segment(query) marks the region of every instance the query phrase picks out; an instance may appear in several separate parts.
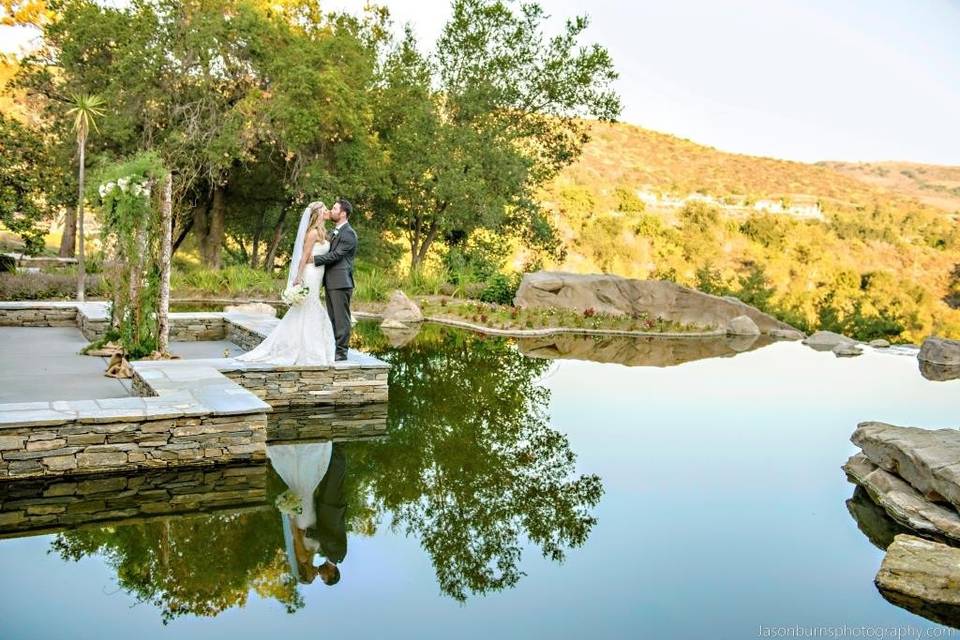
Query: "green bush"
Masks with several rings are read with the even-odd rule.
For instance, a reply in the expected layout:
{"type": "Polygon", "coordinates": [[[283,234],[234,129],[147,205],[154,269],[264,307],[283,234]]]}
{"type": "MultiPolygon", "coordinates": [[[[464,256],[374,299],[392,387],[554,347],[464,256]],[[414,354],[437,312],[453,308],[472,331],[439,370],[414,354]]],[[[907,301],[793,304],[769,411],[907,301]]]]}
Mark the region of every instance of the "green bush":
{"type": "Polygon", "coordinates": [[[397,284],[394,278],[390,277],[379,269],[359,270],[354,276],[355,284],[355,295],[357,300],[364,301],[380,302],[385,301],[392,290],[397,288],[397,284]]]}
{"type": "Polygon", "coordinates": [[[480,299],[484,302],[508,305],[512,305],[521,281],[521,274],[515,272],[508,275],[500,273],[494,275],[488,282],[486,287],[480,295],[480,299]]]}

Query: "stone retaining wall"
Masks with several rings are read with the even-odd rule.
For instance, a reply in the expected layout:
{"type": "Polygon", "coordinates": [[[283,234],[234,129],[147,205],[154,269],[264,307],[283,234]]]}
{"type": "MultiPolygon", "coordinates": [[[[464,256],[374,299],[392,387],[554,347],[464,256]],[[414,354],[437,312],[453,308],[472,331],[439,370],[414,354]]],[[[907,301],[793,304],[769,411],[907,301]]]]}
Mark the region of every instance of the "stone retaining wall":
{"type": "Polygon", "coordinates": [[[226,339],[237,345],[246,351],[250,351],[262,342],[263,336],[256,332],[236,322],[232,322],[228,320],[226,323],[226,339]]]}
{"type": "Polygon", "coordinates": [[[105,475],[92,478],[49,478],[25,480],[14,483],[0,483],[0,538],[41,534],[89,525],[106,526],[133,524],[171,515],[230,510],[269,508],[266,491],[267,465],[257,464],[141,472],[137,474],[105,475]]]}
{"type": "Polygon", "coordinates": [[[45,327],[77,326],[77,313],[74,307],[63,306],[63,307],[31,308],[0,308],[0,326],[45,327]]]}
{"type": "Polygon", "coordinates": [[[340,405],[354,405],[386,402],[388,398],[388,373],[386,369],[342,368],[327,367],[320,369],[298,368],[279,368],[268,371],[249,370],[239,371],[222,371],[226,376],[275,408],[302,405],[333,404],[340,405]]]}
{"type": "Polygon", "coordinates": [[[93,473],[121,469],[169,467],[185,465],[264,460],[266,455],[266,413],[251,415],[227,416],[205,416],[139,420],[129,416],[111,419],[102,415],[58,425],[23,425],[0,429],[0,478],[29,477],[52,475],[93,473]]]}
{"type": "Polygon", "coordinates": [[[225,323],[222,313],[178,313],[170,315],[170,341],[206,341],[221,340],[226,337],[225,323]]]}

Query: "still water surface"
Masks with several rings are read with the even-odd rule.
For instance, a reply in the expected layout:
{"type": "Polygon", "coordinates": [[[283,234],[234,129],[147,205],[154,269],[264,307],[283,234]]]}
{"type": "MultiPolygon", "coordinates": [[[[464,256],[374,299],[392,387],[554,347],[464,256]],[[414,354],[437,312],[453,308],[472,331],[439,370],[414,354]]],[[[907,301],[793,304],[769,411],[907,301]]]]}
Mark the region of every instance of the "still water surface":
{"type": "MultiPolygon", "coordinates": [[[[856,449],[848,439],[859,420],[936,428],[958,426],[960,381],[932,382],[920,376],[914,351],[868,351],[859,358],[842,359],[792,343],[776,343],[745,351],[629,341],[522,343],[429,327],[404,347],[393,347],[373,328],[363,327],[359,344],[392,361],[391,400],[380,438],[337,441],[329,469],[340,468],[340,481],[317,502],[323,531],[310,532],[328,550],[342,534],[347,544],[338,585],[298,581],[290,559],[291,535],[274,503],[288,485],[273,469],[239,468],[229,477],[192,471],[133,479],[84,498],[69,521],[53,513],[46,534],[8,533],[0,543],[0,638],[237,638],[341,636],[355,638],[574,637],[754,638],[763,626],[934,626],[925,620],[884,601],[872,583],[883,555],[850,514],[859,514],[870,536],[887,525],[861,496],[848,508],[854,489],[839,468],[856,449]],[[157,512],[178,501],[177,513],[111,521],[102,511],[161,500],[157,512]],[[83,523],[83,514],[99,511],[104,520],[83,523]],[[602,362],[561,358],[592,353],[602,362]]],[[[304,412],[273,416],[275,429],[285,419],[285,445],[317,445],[317,425],[334,419],[304,412]],[[288,430],[299,421],[306,425],[299,441],[288,430]]],[[[3,510],[13,501],[71,490],[42,484],[4,491],[3,510]]],[[[376,418],[347,412],[335,419],[349,432],[351,420],[376,427],[376,418]]]]}

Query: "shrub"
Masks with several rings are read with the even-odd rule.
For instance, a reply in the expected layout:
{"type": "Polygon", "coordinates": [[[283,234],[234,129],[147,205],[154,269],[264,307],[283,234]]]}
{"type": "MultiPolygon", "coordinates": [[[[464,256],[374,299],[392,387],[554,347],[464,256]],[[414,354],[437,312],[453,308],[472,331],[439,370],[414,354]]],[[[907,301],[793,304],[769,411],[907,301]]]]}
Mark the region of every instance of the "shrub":
{"type": "MultiPolygon", "coordinates": [[[[77,281],[75,276],[60,274],[28,273],[5,273],[0,275],[0,300],[35,300],[58,299],[71,299],[75,297],[77,281]]],[[[104,297],[108,295],[108,288],[105,281],[100,276],[91,274],[86,277],[86,293],[89,298],[104,297]]]]}
{"type": "Polygon", "coordinates": [[[8,255],[0,254],[0,273],[11,273],[16,271],[16,262],[13,257],[8,255]]]}
{"type": "Polygon", "coordinates": [[[378,269],[369,269],[371,270],[358,271],[355,275],[356,296],[358,300],[378,302],[386,301],[390,291],[396,288],[396,283],[382,271],[378,269]]]}
{"type": "Polygon", "coordinates": [[[500,304],[512,305],[514,299],[521,280],[521,275],[515,272],[509,275],[499,273],[494,275],[488,282],[486,287],[480,295],[480,299],[485,302],[500,304]]]}

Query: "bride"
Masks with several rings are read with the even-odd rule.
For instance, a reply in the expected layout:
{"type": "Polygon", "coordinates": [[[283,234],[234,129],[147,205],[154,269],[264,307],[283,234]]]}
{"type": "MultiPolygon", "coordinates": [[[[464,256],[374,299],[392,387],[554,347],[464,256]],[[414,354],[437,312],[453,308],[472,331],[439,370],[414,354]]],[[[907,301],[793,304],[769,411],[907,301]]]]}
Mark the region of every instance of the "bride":
{"type": "Polygon", "coordinates": [[[301,217],[287,280],[287,288],[301,281],[309,290],[309,295],[302,303],[292,305],[272,332],[254,349],[237,357],[240,361],[271,364],[280,366],[303,365],[329,365],[334,363],[335,342],[332,325],[326,310],[320,301],[319,294],[323,281],[324,267],[313,266],[313,256],[326,254],[330,247],[323,224],[327,211],[322,202],[314,202],[307,206],[301,217]]]}

